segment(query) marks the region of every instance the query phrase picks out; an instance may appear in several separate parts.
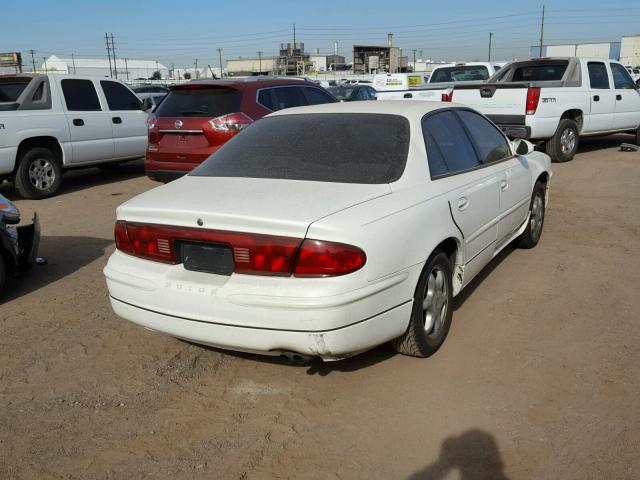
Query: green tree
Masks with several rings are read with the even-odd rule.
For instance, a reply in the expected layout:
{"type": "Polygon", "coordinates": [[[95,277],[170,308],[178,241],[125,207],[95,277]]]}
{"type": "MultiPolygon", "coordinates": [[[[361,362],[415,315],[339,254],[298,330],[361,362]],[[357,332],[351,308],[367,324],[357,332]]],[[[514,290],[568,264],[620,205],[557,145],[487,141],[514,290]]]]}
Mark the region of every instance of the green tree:
{"type": "Polygon", "coordinates": [[[183,76],[185,80],[190,80],[191,78],[191,74],[189,72],[185,72],[183,76]]]}
{"type": "Polygon", "coordinates": [[[162,77],[160,71],[154,71],[152,75],[149,79],[154,80],[158,80],[162,79],[162,77]]]}

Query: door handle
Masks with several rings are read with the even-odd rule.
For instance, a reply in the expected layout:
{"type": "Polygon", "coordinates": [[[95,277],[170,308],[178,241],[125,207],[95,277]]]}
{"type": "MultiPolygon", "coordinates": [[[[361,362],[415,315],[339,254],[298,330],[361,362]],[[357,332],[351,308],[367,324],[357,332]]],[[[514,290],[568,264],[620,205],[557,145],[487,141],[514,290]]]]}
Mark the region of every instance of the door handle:
{"type": "Polygon", "coordinates": [[[594,101],[597,102],[601,99],[600,98],[599,95],[594,95],[593,98],[594,101]]]}
{"type": "Polygon", "coordinates": [[[411,98],[413,97],[411,93],[405,93],[403,96],[403,98],[411,98]]]}
{"type": "Polygon", "coordinates": [[[616,96],[616,100],[622,100],[622,96],[621,94],[617,94],[616,96]]]}
{"type": "Polygon", "coordinates": [[[73,119],[73,125],[78,126],[83,126],[84,124],[84,123],[83,119],[77,118],[75,119],[73,119]]]}
{"type": "Polygon", "coordinates": [[[469,200],[465,197],[462,197],[458,199],[458,201],[457,206],[458,210],[462,211],[466,209],[467,208],[469,204],[469,200]]]}
{"type": "Polygon", "coordinates": [[[112,117],[112,122],[115,124],[121,124],[122,122],[122,121],[121,117],[112,117]]]}
{"type": "Polygon", "coordinates": [[[501,191],[505,191],[507,190],[509,185],[507,181],[506,180],[502,180],[500,184],[500,189],[501,191]]]}

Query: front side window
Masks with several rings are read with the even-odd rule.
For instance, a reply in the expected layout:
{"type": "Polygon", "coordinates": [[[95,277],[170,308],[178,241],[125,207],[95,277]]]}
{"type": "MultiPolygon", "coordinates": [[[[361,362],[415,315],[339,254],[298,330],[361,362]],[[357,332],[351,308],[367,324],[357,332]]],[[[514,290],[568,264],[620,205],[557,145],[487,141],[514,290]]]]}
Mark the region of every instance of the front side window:
{"type": "Polygon", "coordinates": [[[479,167],[480,162],[464,129],[452,111],[445,111],[427,116],[422,122],[422,126],[427,152],[429,167],[432,178],[461,172],[479,167]]]}
{"type": "Polygon", "coordinates": [[[456,112],[467,129],[477,150],[481,160],[485,164],[496,162],[511,156],[511,151],[508,143],[503,134],[491,123],[479,114],[465,110],[460,110],[456,112]]]}
{"type": "Polygon", "coordinates": [[[633,80],[626,69],[620,65],[615,63],[610,64],[611,67],[615,89],[632,89],[636,87],[633,80]]]}
{"type": "Polygon", "coordinates": [[[190,174],[196,176],[254,178],[343,183],[372,184],[390,183],[399,179],[404,171],[407,159],[410,135],[409,122],[404,116],[385,114],[326,113],[322,114],[296,114],[265,117],[239,133],[226,143],[190,174]]]}
{"type": "Polygon", "coordinates": [[[605,64],[601,62],[588,62],[588,70],[591,88],[594,89],[608,89],[610,88],[608,74],[605,64]]]}
{"type": "Polygon", "coordinates": [[[141,103],[137,96],[130,91],[125,86],[120,83],[111,81],[101,81],[100,83],[106,98],[108,106],[110,110],[140,110],[141,103]]]}
{"type": "Polygon", "coordinates": [[[70,79],[65,79],[60,82],[68,111],[101,111],[101,108],[97,93],[92,80],[70,79]]]}
{"type": "Polygon", "coordinates": [[[280,87],[274,89],[275,99],[275,110],[278,110],[295,107],[302,106],[307,104],[302,87],[280,87]]]}

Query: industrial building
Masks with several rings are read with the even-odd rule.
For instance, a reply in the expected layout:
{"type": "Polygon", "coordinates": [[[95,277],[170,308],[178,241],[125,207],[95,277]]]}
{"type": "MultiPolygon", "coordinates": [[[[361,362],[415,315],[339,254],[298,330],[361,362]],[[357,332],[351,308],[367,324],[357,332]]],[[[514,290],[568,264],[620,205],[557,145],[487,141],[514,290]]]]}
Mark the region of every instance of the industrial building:
{"type": "Polygon", "coordinates": [[[530,46],[530,57],[563,57],[574,56],[586,58],[593,58],[619,60],[623,65],[632,66],[636,66],[640,65],[640,35],[623,36],[619,42],[590,43],[564,44],[558,45],[543,45],[541,50],[539,45],[530,46]]]}
{"type": "Polygon", "coordinates": [[[263,75],[276,74],[278,67],[279,57],[243,57],[236,59],[228,59],[226,62],[226,70],[229,76],[246,76],[263,75]]]}
{"type": "Polygon", "coordinates": [[[54,55],[52,55],[45,59],[40,68],[40,71],[50,73],[71,74],[106,77],[112,76],[125,80],[131,80],[141,78],[147,79],[151,77],[155,71],[159,71],[162,78],[169,78],[169,71],[167,67],[157,61],[147,60],[131,60],[123,58],[112,59],[110,63],[108,59],[70,58],[61,58],[54,55]]]}
{"type": "Polygon", "coordinates": [[[393,34],[388,34],[388,46],[353,45],[353,70],[354,74],[372,74],[382,72],[396,73],[401,72],[407,72],[408,58],[401,55],[401,49],[392,45],[393,34]]]}
{"type": "Polygon", "coordinates": [[[340,55],[335,54],[329,55],[316,55],[310,55],[310,60],[313,65],[313,70],[317,72],[324,72],[342,70],[348,70],[349,66],[346,62],[345,57],[340,55]]]}

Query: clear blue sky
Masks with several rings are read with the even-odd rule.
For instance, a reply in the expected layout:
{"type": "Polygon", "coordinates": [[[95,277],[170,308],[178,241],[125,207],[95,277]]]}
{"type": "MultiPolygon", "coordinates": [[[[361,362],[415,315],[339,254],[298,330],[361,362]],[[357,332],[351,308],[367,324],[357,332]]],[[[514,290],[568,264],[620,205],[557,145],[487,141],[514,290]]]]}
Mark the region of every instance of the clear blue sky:
{"type": "MultiPolygon", "coordinates": [[[[488,33],[494,32],[492,58],[506,60],[529,55],[529,46],[538,43],[542,1],[498,1],[482,2],[475,0],[442,1],[406,0],[395,2],[387,0],[320,0],[308,1],[296,0],[179,1],[91,0],[0,0],[0,52],[21,51],[26,64],[29,49],[35,49],[38,63],[49,54],[105,57],[104,32],[114,33],[117,57],[158,60],[166,65],[191,66],[197,57],[200,65],[218,66],[217,48],[223,48],[223,59],[254,55],[260,50],[266,56],[276,54],[279,43],[293,40],[292,24],[296,24],[297,40],[305,43],[306,51],[332,52],[334,40],[338,42],[340,53],[350,58],[352,44],[386,44],[386,32],[394,32],[394,45],[403,48],[403,53],[412,57],[414,48],[433,59],[465,60],[484,59],[487,53],[488,33]]],[[[580,1],[546,0],[545,43],[572,43],[580,41],[617,41],[623,35],[640,33],[640,1],[580,1]]]]}

